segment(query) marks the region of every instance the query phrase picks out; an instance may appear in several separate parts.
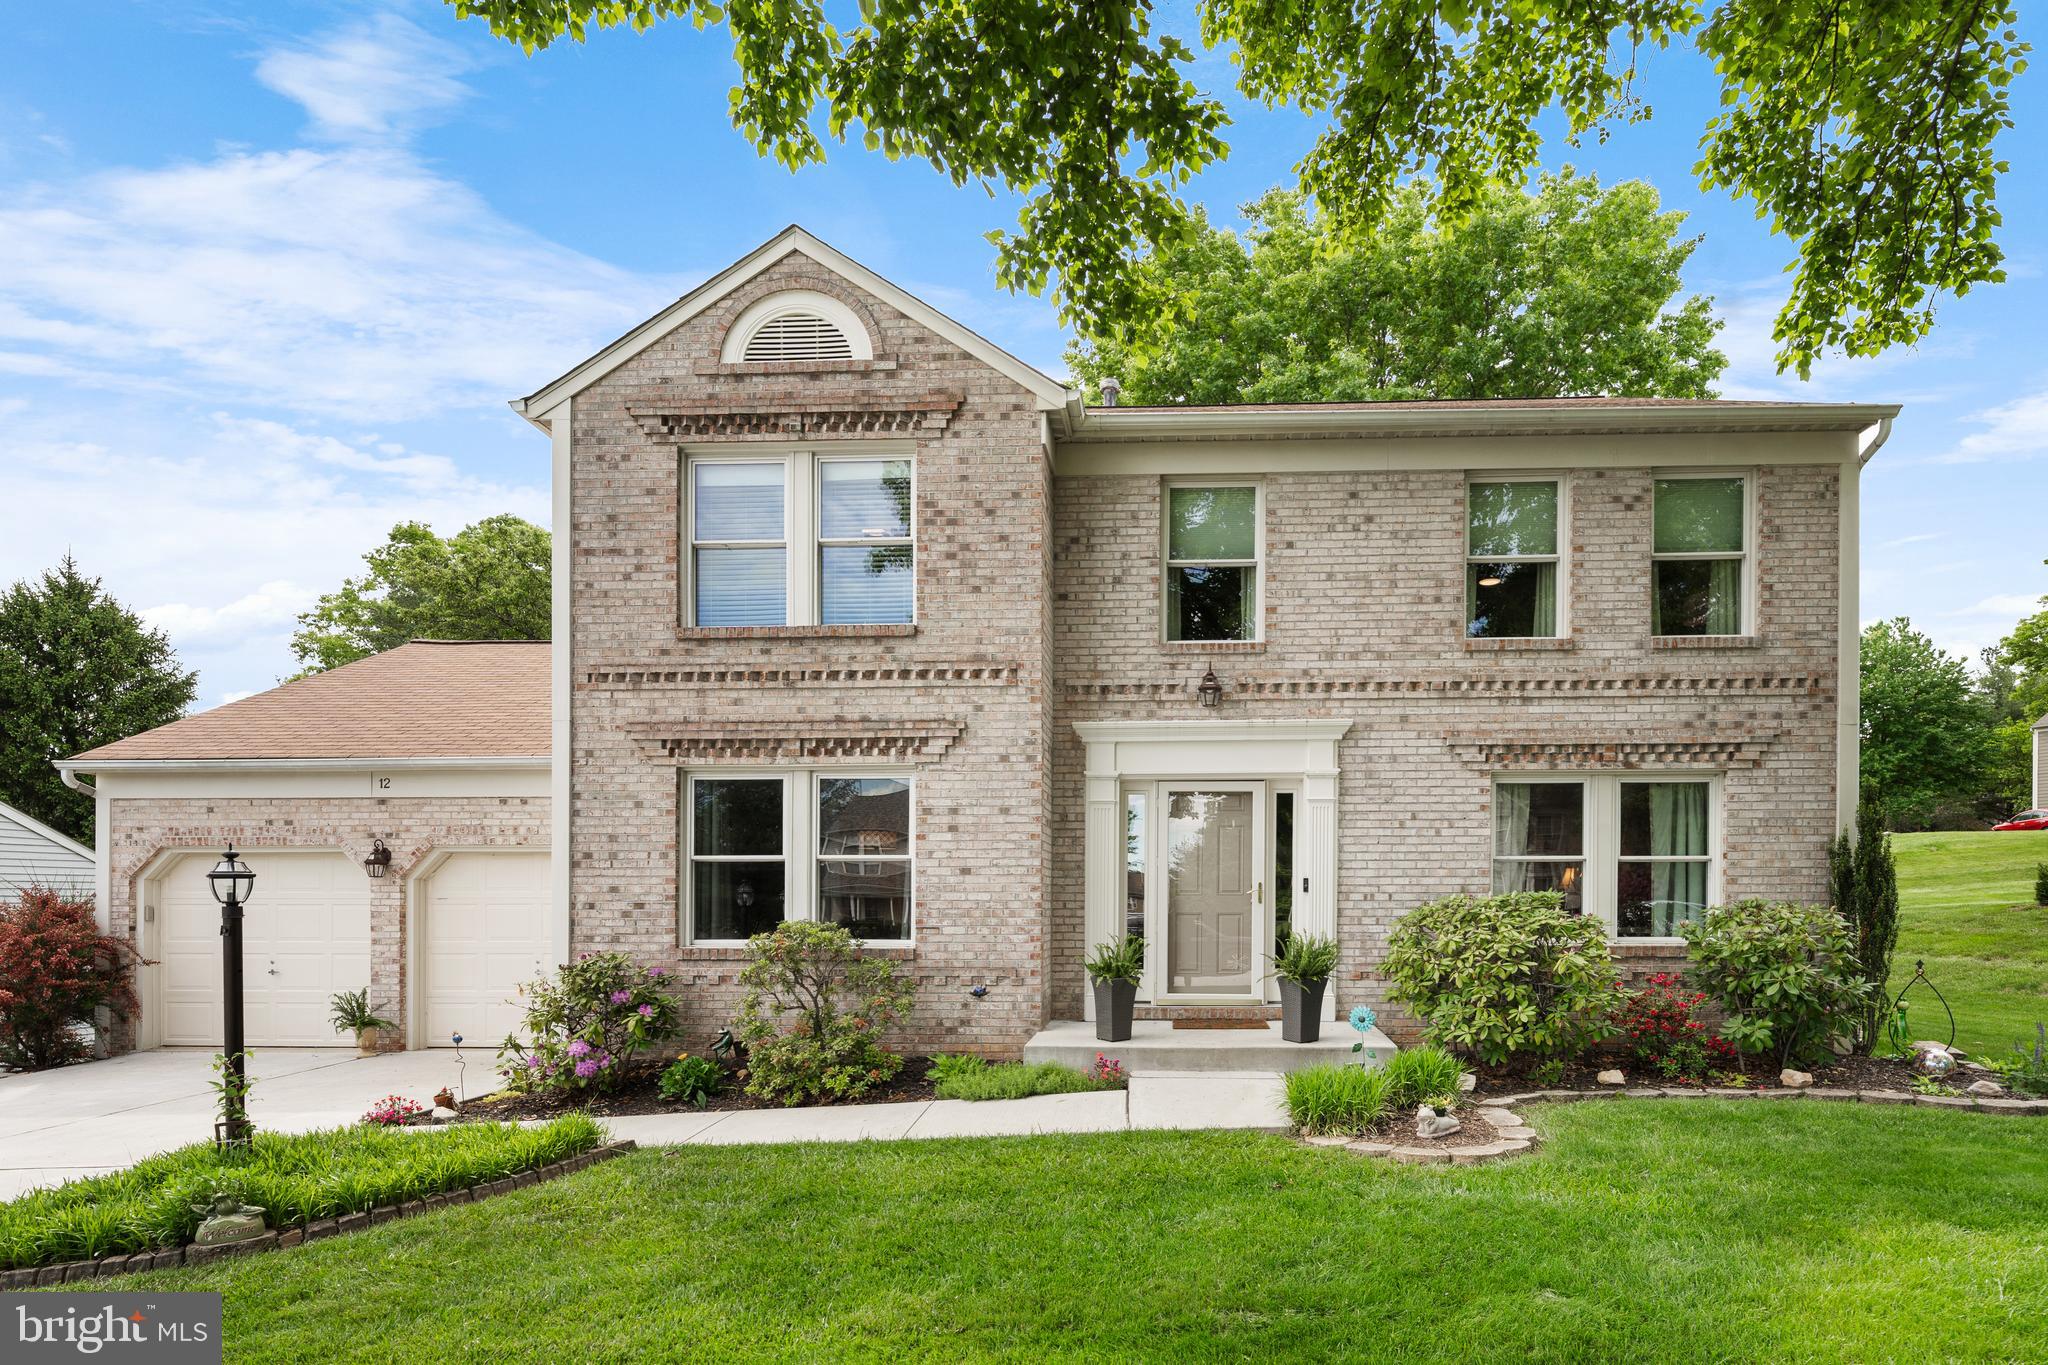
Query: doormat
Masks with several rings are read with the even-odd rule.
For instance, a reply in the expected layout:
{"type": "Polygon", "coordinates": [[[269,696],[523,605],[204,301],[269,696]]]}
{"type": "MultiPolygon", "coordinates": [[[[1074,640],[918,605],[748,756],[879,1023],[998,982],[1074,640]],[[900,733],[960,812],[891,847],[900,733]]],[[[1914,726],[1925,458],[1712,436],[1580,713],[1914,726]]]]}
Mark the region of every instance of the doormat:
{"type": "Polygon", "coordinates": [[[1172,1027],[1176,1030],[1231,1030],[1235,1029],[1266,1030],[1270,1021],[1259,1019],[1177,1019],[1173,1020],[1172,1027]]]}

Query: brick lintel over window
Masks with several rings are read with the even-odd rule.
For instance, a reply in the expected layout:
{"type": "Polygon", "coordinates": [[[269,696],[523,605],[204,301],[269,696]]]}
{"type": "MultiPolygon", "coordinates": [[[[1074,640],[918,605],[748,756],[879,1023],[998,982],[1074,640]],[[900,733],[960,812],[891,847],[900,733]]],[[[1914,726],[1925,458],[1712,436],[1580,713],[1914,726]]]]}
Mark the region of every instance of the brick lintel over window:
{"type": "Polygon", "coordinates": [[[666,440],[747,436],[789,438],[828,436],[897,435],[944,430],[964,399],[960,393],[935,392],[913,397],[892,397],[881,400],[857,394],[758,394],[703,401],[658,397],[628,403],[629,412],[647,435],[666,440]]]}
{"type": "Polygon", "coordinates": [[[931,760],[943,756],[964,730],[964,723],[956,720],[806,724],[750,722],[650,722],[629,727],[642,751],[651,757],[681,765],[831,761],[900,762],[931,760]]]}
{"type": "Polygon", "coordinates": [[[1447,745],[1466,764],[1491,770],[1568,771],[1697,767],[1756,767],[1776,735],[1713,736],[1684,739],[1646,736],[1624,737],[1559,737],[1519,740],[1446,734],[1447,745]]]}

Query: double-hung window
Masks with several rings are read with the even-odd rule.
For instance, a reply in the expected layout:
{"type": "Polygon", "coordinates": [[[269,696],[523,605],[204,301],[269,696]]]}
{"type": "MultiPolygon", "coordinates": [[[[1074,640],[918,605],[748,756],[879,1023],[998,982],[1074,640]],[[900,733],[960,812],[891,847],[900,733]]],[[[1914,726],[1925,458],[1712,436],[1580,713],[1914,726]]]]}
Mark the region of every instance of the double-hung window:
{"type": "Polygon", "coordinates": [[[1468,485],[1467,602],[1467,636],[1477,638],[1556,637],[1560,631],[1560,484],[1557,479],[1474,482],[1468,485]]]}
{"type": "Polygon", "coordinates": [[[1261,562],[1263,543],[1261,486],[1254,484],[1173,483],[1166,486],[1166,638],[1170,641],[1250,641],[1260,639],[1261,562]]]}
{"type": "Polygon", "coordinates": [[[797,771],[692,773],[684,778],[685,841],[684,920],[691,943],[734,943],[771,930],[785,919],[811,919],[843,926],[859,939],[900,942],[913,936],[914,789],[909,776],[797,771]]]}
{"type": "Polygon", "coordinates": [[[914,502],[912,461],[906,457],[842,456],[790,451],[770,457],[749,453],[692,455],[687,462],[690,625],[699,626],[909,625],[914,619],[914,502]]]}
{"type": "Polygon", "coordinates": [[[1643,777],[1601,774],[1569,778],[1501,778],[1494,783],[1494,891],[1560,891],[1567,910],[1597,915],[1613,937],[1626,938],[1675,938],[1680,921],[1697,920],[1716,895],[1716,779],[1709,777],[1643,777]]]}
{"type": "Polygon", "coordinates": [[[1748,607],[1746,591],[1750,537],[1747,480],[1741,476],[1656,478],[1653,493],[1653,634],[1660,636],[1738,636],[1745,633],[1748,607]]]}

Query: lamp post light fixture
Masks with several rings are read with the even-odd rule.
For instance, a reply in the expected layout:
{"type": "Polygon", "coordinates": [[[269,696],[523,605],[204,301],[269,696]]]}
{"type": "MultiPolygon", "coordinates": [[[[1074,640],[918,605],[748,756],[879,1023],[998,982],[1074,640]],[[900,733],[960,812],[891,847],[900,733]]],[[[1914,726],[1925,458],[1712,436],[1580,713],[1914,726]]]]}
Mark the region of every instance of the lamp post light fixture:
{"type": "Polygon", "coordinates": [[[1197,688],[1200,705],[1205,708],[1213,708],[1219,705],[1223,694],[1223,686],[1211,667],[1206,671],[1197,688]]]}
{"type": "Polygon", "coordinates": [[[391,851],[381,838],[375,838],[371,852],[363,861],[364,868],[371,879],[380,879],[385,876],[392,861],[391,851]]]}
{"type": "Polygon", "coordinates": [[[217,865],[207,874],[212,893],[222,908],[223,969],[225,1021],[223,1094],[225,1117],[217,1129],[217,1140],[224,1146],[246,1145],[251,1134],[246,1109],[247,1081],[246,1072],[243,967],[243,908],[252,894],[255,874],[237,855],[230,841],[217,865]]]}

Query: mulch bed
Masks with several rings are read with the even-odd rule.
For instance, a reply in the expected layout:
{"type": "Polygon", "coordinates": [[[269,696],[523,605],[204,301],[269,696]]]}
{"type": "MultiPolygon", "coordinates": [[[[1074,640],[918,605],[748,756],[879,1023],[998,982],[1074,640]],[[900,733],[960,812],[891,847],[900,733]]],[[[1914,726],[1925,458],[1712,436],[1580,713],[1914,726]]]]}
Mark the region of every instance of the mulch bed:
{"type": "MultiPolygon", "coordinates": [[[[565,1095],[508,1093],[472,1101],[462,1106],[461,1119],[497,1121],[553,1118],[576,1110],[600,1117],[786,1108],[781,1102],[748,1095],[734,1067],[725,1067],[726,1080],[721,1092],[702,1107],[663,1099],[658,1088],[658,1078],[668,1061],[652,1061],[627,1065],[624,1078],[616,1088],[600,1095],[576,1090],[565,1095]]],[[[919,1055],[906,1055],[897,1076],[847,1103],[907,1103],[935,1099],[934,1084],[926,1079],[931,1058],[919,1055]]]]}
{"type": "Polygon", "coordinates": [[[1498,1133],[1487,1120],[1478,1116],[1473,1107],[1462,1105],[1453,1112],[1462,1125],[1458,1131],[1443,1137],[1425,1139],[1416,1136],[1416,1116],[1412,1110],[1385,1117],[1360,1136],[1360,1140],[1393,1143],[1408,1147],[1448,1151],[1490,1144],[1498,1140],[1498,1133]]]}
{"type": "MultiPolygon", "coordinates": [[[[1548,1085],[1533,1080],[1526,1066],[1488,1067],[1476,1065],[1477,1086],[1473,1097],[1520,1094],[1548,1089],[1596,1091],[1615,1087],[1602,1087],[1597,1080],[1598,1072],[1611,1068],[1623,1070],[1629,1086],[1703,1090],[1726,1088],[1721,1077],[1694,1084],[1667,1079],[1631,1066],[1625,1059],[1594,1060],[1567,1070],[1561,1081],[1548,1085]]],[[[1911,1090],[1916,1074],[1908,1060],[1850,1056],[1813,1068],[1814,1086],[1822,1088],[1911,1090]]],[[[1779,1083],[1779,1068],[1752,1060],[1742,1074],[1747,1088],[1776,1088],[1779,1083]]],[[[1949,1082],[1959,1087],[1993,1073],[1973,1070],[1960,1062],[1949,1082]]]]}

